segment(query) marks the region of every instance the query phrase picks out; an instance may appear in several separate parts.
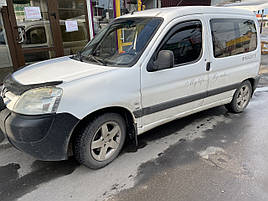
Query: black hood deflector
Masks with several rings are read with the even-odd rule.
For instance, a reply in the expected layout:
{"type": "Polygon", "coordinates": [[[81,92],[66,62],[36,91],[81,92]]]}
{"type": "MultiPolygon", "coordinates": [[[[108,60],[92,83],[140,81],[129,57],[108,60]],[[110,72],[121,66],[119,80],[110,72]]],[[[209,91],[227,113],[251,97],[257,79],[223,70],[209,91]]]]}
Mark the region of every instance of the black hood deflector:
{"type": "Polygon", "coordinates": [[[60,84],[64,82],[62,81],[58,81],[48,82],[36,84],[25,85],[21,84],[14,79],[10,73],[9,77],[8,75],[4,81],[4,87],[6,91],[9,91],[16,95],[21,95],[25,92],[31,89],[33,89],[43,87],[55,86],[60,84]]]}

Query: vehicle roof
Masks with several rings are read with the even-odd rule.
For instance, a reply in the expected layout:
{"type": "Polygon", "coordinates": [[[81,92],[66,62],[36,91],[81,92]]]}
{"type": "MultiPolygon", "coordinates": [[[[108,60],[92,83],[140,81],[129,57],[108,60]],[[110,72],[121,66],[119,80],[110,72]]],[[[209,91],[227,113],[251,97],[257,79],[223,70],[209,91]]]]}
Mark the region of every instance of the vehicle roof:
{"type": "Polygon", "coordinates": [[[171,7],[163,8],[151,9],[139,12],[134,12],[132,15],[131,13],[123,16],[120,18],[131,17],[162,17],[165,19],[173,19],[182,16],[192,14],[229,14],[236,15],[234,14],[250,16],[255,16],[255,14],[251,11],[246,10],[242,9],[232,8],[221,7],[209,6],[181,6],[179,7],[171,7]]]}

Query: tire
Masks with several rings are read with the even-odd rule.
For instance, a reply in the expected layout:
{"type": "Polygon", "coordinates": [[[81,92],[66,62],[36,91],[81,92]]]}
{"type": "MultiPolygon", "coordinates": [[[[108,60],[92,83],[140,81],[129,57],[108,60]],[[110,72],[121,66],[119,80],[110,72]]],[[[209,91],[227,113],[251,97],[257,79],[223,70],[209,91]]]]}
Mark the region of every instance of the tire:
{"type": "Polygon", "coordinates": [[[226,107],[228,111],[235,113],[240,113],[244,111],[248,105],[250,101],[252,94],[252,86],[250,82],[248,81],[244,81],[238,88],[235,93],[233,97],[232,102],[224,106],[226,107]]]}
{"type": "Polygon", "coordinates": [[[124,144],[126,137],[126,124],[124,119],[119,114],[113,113],[107,113],[97,117],[93,120],[75,137],[74,142],[74,154],[76,159],[79,163],[84,165],[89,168],[94,169],[99,169],[107,165],[113,161],[119,154],[124,144]]]}

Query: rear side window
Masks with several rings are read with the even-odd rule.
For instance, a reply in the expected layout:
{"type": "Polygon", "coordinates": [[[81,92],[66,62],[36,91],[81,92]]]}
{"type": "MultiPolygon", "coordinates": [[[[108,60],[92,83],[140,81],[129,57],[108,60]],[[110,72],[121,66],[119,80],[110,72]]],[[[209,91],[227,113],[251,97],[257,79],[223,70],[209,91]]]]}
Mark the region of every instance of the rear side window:
{"type": "Polygon", "coordinates": [[[216,58],[221,58],[240,54],[256,50],[257,46],[257,33],[254,21],[250,20],[242,19],[212,19],[210,22],[211,26],[213,42],[214,56],[216,58]]]}

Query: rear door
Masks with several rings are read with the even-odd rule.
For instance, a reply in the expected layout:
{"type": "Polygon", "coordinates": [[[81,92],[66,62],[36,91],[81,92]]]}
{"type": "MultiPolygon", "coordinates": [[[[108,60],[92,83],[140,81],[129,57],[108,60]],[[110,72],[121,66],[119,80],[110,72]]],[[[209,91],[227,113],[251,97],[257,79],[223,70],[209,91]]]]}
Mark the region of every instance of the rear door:
{"type": "Polygon", "coordinates": [[[250,16],[211,15],[206,15],[206,17],[209,29],[210,59],[209,77],[208,98],[206,98],[204,103],[205,105],[218,104],[230,101],[236,89],[245,79],[252,78],[258,74],[259,64],[259,55],[258,53],[259,49],[257,43],[257,31],[255,23],[250,16]]]}
{"type": "Polygon", "coordinates": [[[204,98],[206,94],[208,85],[208,76],[205,68],[208,57],[207,51],[206,34],[204,22],[202,15],[193,15],[176,19],[166,26],[158,38],[148,54],[149,59],[155,60],[160,50],[170,50],[174,53],[175,61],[175,65],[173,68],[152,72],[147,72],[147,65],[149,61],[144,63],[142,67],[141,77],[142,109],[138,115],[142,116],[143,125],[149,129],[161,123],[196,110],[202,106],[204,98]]]}

